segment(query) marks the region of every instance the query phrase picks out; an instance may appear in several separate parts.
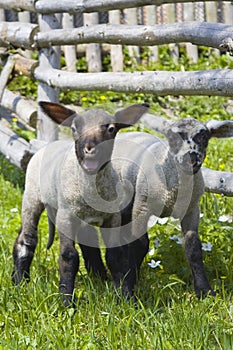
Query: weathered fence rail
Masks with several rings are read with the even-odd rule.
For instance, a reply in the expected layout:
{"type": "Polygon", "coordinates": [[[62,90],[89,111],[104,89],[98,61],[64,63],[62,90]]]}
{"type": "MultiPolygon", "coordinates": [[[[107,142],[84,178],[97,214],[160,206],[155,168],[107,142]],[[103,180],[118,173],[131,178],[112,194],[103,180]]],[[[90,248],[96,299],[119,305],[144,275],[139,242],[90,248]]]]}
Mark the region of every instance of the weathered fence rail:
{"type": "MultiPolygon", "coordinates": [[[[194,3],[200,3],[200,0],[180,0],[176,1],[172,0],[104,0],[106,1],[98,0],[68,0],[61,2],[54,0],[46,1],[48,0],[0,0],[0,8],[20,11],[24,10],[33,12],[34,11],[42,14],[65,13],[63,12],[74,13],[78,12],[81,13],[97,12],[104,11],[109,11],[117,9],[121,9],[132,8],[150,5],[154,5],[159,6],[165,4],[172,4],[176,2],[183,3],[193,2],[194,3]]],[[[205,2],[213,2],[213,0],[205,0],[205,2]]],[[[231,0],[225,0],[227,1],[231,2],[231,0]]]]}
{"type": "MultiPolygon", "coordinates": [[[[24,64],[19,57],[14,57],[14,70],[35,78],[39,82],[38,93],[38,99],[57,102],[59,98],[59,89],[90,90],[149,93],[160,95],[215,95],[232,97],[233,91],[233,70],[226,69],[180,72],[156,71],[131,72],[133,73],[121,72],[79,73],[60,70],[60,47],[66,48],[71,47],[73,59],[75,56],[74,46],[82,44],[90,44],[99,49],[99,45],[105,44],[114,45],[119,56],[123,45],[130,46],[134,50],[139,46],[149,46],[153,48],[158,45],[183,43],[206,46],[224,51],[233,54],[233,23],[228,24],[197,21],[190,21],[182,22],[182,16],[174,15],[174,7],[170,7],[166,14],[172,15],[168,18],[169,24],[157,24],[160,20],[158,14],[163,15],[163,11],[158,11],[159,5],[173,6],[176,1],[144,0],[87,0],[68,0],[63,2],[38,0],[4,0],[0,0],[0,9],[20,11],[24,10],[36,13],[39,19],[38,24],[0,21],[0,47],[6,47],[21,48],[39,51],[39,62],[25,59],[24,64]],[[148,8],[141,14],[146,17],[147,25],[137,25],[133,17],[136,12],[133,8],[147,5],[156,6],[156,12],[148,8]],[[90,25],[73,28],[71,14],[90,13],[89,17],[84,17],[84,22],[90,25]],[[112,11],[111,16],[112,24],[98,24],[96,11],[112,11]],[[121,20],[119,10],[124,10],[130,24],[121,20]],[[175,17],[180,18],[179,23],[171,23],[175,17]],[[67,17],[62,21],[61,13],[66,13],[67,17]],[[26,69],[22,68],[26,61],[26,69]],[[62,22],[65,28],[62,29],[62,22]]],[[[37,117],[37,129],[38,141],[32,140],[31,145],[16,135],[0,120],[0,151],[17,166],[25,168],[28,160],[32,154],[46,142],[56,139],[58,135],[57,130],[53,123],[48,121],[41,111],[37,111],[35,105],[7,90],[7,79],[3,75],[0,80],[1,84],[2,105],[18,115],[23,122],[34,126],[37,117]]],[[[233,173],[217,172],[205,168],[203,172],[206,183],[206,191],[225,194],[229,196],[233,196],[233,173]]],[[[156,125],[157,130],[161,132],[163,127],[163,119],[157,117],[155,124],[155,117],[145,115],[144,123],[152,127],[156,125]]],[[[180,4],[187,5],[186,9],[190,9],[186,0],[179,0],[180,4]]],[[[192,16],[188,16],[186,12],[186,19],[192,19],[192,16]]],[[[31,16],[20,16],[22,20],[31,16]]],[[[193,0],[196,5],[201,3],[193,0]]],[[[153,54],[157,55],[156,48],[153,54]]]]}
{"type": "Polygon", "coordinates": [[[35,33],[40,29],[37,25],[29,23],[13,22],[0,22],[0,34],[1,32],[0,41],[0,46],[3,47],[9,47],[9,45],[13,45],[12,46],[25,48],[32,49],[32,48],[34,41],[34,37],[35,33]]]}
{"type": "Polygon", "coordinates": [[[0,31],[3,35],[0,38],[0,46],[5,47],[11,46],[31,49],[47,47],[51,45],[75,45],[85,43],[106,43],[114,45],[125,45],[150,46],[173,43],[183,43],[188,42],[197,45],[201,45],[219,49],[226,52],[233,53],[233,49],[232,26],[219,23],[195,22],[187,22],[163,25],[152,25],[148,26],[136,25],[120,25],[100,24],[89,27],[83,27],[71,29],[57,29],[39,32],[39,26],[34,24],[15,22],[0,22],[0,31]]]}
{"type": "Polygon", "coordinates": [[[207,46],[233,52],[232,26],[219,23],[192,22],[187,22],[163,25],[138,26],[128,25],[115,25],[105,24],[93,25],[90,27],[82,27],[69,30],[59,29],[48,32],[39,32],[35,35],[34,40],[38,47],[48,47],[49,44],[54,45],[69,45],[85,43],[103,43],[127,45],[148,46],[159,45],[173,43],[189,42],[193,44],[207,46]]]}
{"type": "Polygon", "coordinates": [[[231,97],[233,93],[233,71],[230,69],[224,69],[201,71],[178,72],[160,71],[146,71],[129,73],[125,72],[115,73],[110,72],[90,73],[78,73],[64,72],[57,69],[45,68],[40,66],[35,69],[35,78],[52,87],[58,87],[64,89],[94,91],[94,90],[105,91],[125,92],[130,93],[136,92],[141,93],[151,93],[162,96],[169,95],[210,95],[227,96],[231,97]]]}

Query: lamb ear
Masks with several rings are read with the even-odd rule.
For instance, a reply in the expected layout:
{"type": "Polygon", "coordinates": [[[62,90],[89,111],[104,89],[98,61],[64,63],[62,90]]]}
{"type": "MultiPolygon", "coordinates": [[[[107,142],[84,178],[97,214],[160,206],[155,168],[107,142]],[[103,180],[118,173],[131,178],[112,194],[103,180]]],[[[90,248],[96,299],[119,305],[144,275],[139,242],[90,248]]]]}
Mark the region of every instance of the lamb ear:
{"type": "Polygon", "coordinates": [[[210,137],[223,138],[232,137],[233,135],[233,121],[228,120],[222,121],[210,120],[212,121],[207,122],[206,125],[210,132],[210,137]]]}
{"type": "Polygon", "coordinates": [[[128,107],[124,109],[117,112],[116,112],[115,116],[115,120],[118,128],[124,128],[135,124],[140,118],[148,109],[149,108],[149,104],[145,103],[143,104],[136,104],[128,107]]]}
{"type": "Polygon", "coordinates": [[[53,103],[44,101],[40,101],[39,104],[45,114],[55,122],[58,124],[62,124],[65,126],[71,126],[72,121],[74,116],[76,115],[75,111],[72,110],[66,107],[56,103],[53,103]]]}

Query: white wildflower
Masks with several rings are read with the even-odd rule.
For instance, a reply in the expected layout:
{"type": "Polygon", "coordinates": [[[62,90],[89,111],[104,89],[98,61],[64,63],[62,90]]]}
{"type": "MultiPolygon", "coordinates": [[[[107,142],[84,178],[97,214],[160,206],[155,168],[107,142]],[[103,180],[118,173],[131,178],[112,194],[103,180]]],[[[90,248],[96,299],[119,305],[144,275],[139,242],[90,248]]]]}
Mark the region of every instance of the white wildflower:
{"type": "Polygon", "coordinates": [[[183,239],[179,236],[178,235],[174,235],[169,238],[172,240],[173,240],[178,244],[182,244],[183,243],[183,239]]]}
{"type": "Polygon", "coordinates": [[[158,218],[157,222],[161,225],[165,225],[168,221],[168,218],[166,217],[164,218],[158,218]]]}
{"type": "Polygon", "coordinates": [[[154,241],[154,245],[157,249],[160,245],[160,239],[158,238],[157,237],[154,241]]]}
{"type": "Polygon", "coordinates": [[[9,212],[16,213],[18,212],[18,208],[13,208],[10,210],[11,211],[9,212]]]}
{"type": "Polygon", "coordinates": [[[211,251],[213,246],[211,246],[213,245],[209,242],[205,243],[202,243],[202,250],[205,251],[211,251]]]}
{"type": "Polygon", "coordinates": [[[162,261],[156,261],[152,259],[149,264],[148,262],[148,264],[151,268],[155,268],[159,266],[160,266],[161,262],[162,261]]]}
{"type": "Polygon", "coordinates": [[[151,248],[148,253],[150,256],[153,256],[155,252],[155,249],[153,248],[151,248]]]}
{"type": "Polygon", "coordinates": [[[161,225],[165,225],[168,221],[168,218],[167,217],[163,218],[160,218],[154,215],[151,215],[149,218],[147,225],[148,230],[149,229],[155,225],[157,223],[161,225]]]}
{"type": "Polygon", "coordinates": [[[224,223],[229,222],[227,223],[232,223],[232,217],[231,216],[223,215],[219,217],[218,220],[220,222],[224,223]]]}

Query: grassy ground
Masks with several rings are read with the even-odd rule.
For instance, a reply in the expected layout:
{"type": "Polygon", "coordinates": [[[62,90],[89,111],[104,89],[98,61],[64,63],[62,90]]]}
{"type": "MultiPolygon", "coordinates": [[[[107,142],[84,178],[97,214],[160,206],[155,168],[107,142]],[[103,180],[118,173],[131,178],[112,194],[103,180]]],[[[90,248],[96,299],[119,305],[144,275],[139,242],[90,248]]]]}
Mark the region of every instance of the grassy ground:
{"type": "MultiPolygon", "coordinates": [[[[203,252],[207,273],[211,283],[217,294],[216,298],[209,297],[199,302],[194,295],[190,270],[185,258],[181,241],[181,236],[178,222],[173,220],[161,221],[150,230],[150,252],[143,263],[140,280],[137,286],[136,295],[138,299],[138,306],[126,302],[115,295],[110,281],[104,282],[87,275],[81,259],[81,267],[76,280],[75,291],[78,299],[77,310],[65,309],[62,304],[58,292],[58,258],[59,248],[57,239],[50,251],[46,251],[48,232],[46,217],[42,217],[39,229],[39,242],[31,270],[31,283],[17,287],[13,286],[11,280],[13,243],[20,227],[20,211],[25,176],[0,156],[0,191],[1,195],[0,212],[0,349],[73,349],[84,350],[88,349],[163,350],[216,350],[231,350],[233,346],[233,278],[232,274],[233,258],[232,241],[233,233],[232,215],[233,199],[211,194],[204,194],[201,203],[200,237],[205,244],[203,252]]],[[[222,119],[233,118],[227,111],[229,99],[214,97],[206,98],[197,97],[169,98],[151,100],[152,110],[165,113],[168,108],[175,117],[189,115],[206,120],[214,117],[222,119]]],[[[233,140],[212,140],[209,146],[208,155],[204,165],[211,168],[232,171],[233,157],[233,140]]],[[[93,103],[110,103],[110,97],[106,94],[95,96],[93,103]]],[[[87,95],[82,101],[88,104],[92,104],[87,95]]],[[[227,59],[220,58],[225,63],[227,59]]]]}

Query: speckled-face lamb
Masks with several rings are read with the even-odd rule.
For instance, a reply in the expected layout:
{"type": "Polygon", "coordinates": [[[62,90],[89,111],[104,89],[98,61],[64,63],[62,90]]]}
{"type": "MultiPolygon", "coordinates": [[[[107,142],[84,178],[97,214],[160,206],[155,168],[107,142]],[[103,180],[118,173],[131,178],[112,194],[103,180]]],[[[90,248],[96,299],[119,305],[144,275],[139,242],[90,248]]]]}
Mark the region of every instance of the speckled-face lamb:
{"type": "Polygon", "coordinates": [[[137,273],[139,272],[140,266],[148,250],[147,222],[150,216],[165,217],[172,216],[179,219],[184,237],[184,247],[193,275],[195,292],[199,298],[209,293],[215,295],[207,279],[202,258],[201,244],[198,233],[199,219],[199,200],[204,191],[204,183],[201,170],[201,166],[205,157],[208,142],[211,137],[228,137],[233,136],[233,121],[211,121],[205,124],[193,119],[189,118],[172,123],[168,123],[164,133],[167,139],[166,141],[149,134],[141,133],[122,133],[116,137],[112,159],[112,163],[125,187],[124,192],[131,196],[134,191],[134,200],[127,206],[123,205],[122,216],[124,225],[121,232],[122,242],[125,238],[125,245],[107,250],[107,256],[114,266],[112,270],[114,273],[113,278],[116,286],[120,286],[121,278],[123,294],[133,297],[137,273]]]}
{"type": "Polygon", "coordinates": [[[14,244],[13,254],[14,262],[13,281],[18,285],[23,278],[30,279],[30,267],[37,244],[37,225],[42,212],[45,207],[49,217],[50,227],[53,231],[54,222],[58,228],[60,243],[60,257],[59,261],[60,281],[60,290],[66,305],[71,305],[75,278],[79,265],[79,257],[74,245],[75,240],[79,241],[85,257],[85,249],[90,244],[88,259],[86,263],[87,269],[97,270],[101,276],[105,277],[106,271],[100,256],[94,228],[92,233],[92,224],[111,230],[115,226],[120,227],[120,220],[118,195],[116,188],[118,177],[111,165],[111,157],[115,136],[120,129],[135,124],[148,108],[147,104],[133,105],[116,113],[113,117],[100,110],[90,110],[81,115],[77,115],[74,111],[59,104],[47,102],[39,102],[40,106],[46,115],[59,124],[72,127],[73,141],[57,141],[49,144],[35,154],[32,158],[27,169],[25,189],[22,206],[22,228],[14,244]]]}

